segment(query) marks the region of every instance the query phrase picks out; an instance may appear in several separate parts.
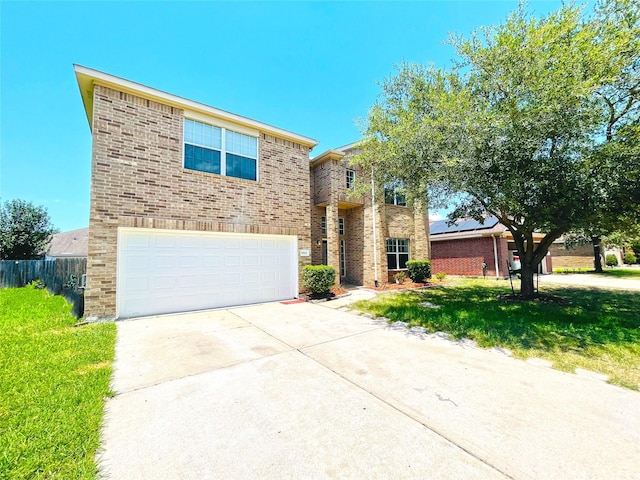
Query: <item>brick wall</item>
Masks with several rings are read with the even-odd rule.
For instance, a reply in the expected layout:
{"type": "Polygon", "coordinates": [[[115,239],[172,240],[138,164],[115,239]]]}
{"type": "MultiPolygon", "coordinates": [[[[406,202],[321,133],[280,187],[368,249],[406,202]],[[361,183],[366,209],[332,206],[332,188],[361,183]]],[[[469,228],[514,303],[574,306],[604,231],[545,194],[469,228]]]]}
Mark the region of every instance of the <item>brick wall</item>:
{"type": "MultiPolygon", "coordinates": [[[[108,317],[115,315],[117,234],[117,226],[298,235],[299,249],[311,249],[310,226],[310,183],[307,147],[261,132],[259,139],[259,178],[258,182],[183,169],[183,110],[107,88],[96,84],[94,92],[91,198],[89,236],[88,284],[85,296],[85,311],[87,316],[108,317]]],[[[298,257],[300,267],[311,263],[311,257],[298,257]]]]}
{"type": "Polygon", "coordinates": [[[593,247],[589,245],[582,246],[575,249],[566,250],[563,244],[552,244],[549,250],[553,259],[553,268],[594,268],[594,262],[593,247]]]}
{"type": "MultiPolygon", "coordinates": [[[[483,276],[482,263],[487,263],[487,276],[496,276],[495,265],[493,239],[489,237],[438,241],[432,242],[431,247],[432,270],[434,274],[441,271],[451,275],[478,276],[483,276]]],[[[498,238],[497,243],[500,275],[504,277],[507,273],[508,250],[505,238],[498,238]]]]}

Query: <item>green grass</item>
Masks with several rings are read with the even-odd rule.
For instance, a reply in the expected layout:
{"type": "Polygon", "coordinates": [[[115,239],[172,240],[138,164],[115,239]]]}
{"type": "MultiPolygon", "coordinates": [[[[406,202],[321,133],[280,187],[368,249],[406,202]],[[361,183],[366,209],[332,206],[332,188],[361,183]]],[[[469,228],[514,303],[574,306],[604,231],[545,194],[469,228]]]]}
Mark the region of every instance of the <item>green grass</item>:
{"type": "Polygon", "coordinates": [[[591,274],[603,277],[625,278],[634,279],[640,279],[640,268],[628,267],[630,268],[605,268],[603,273],[599,274],[595,273],[593,268],[572,268],[574,267],[565,268],[559,267],[561,268],[553,268],[553,274],[591,274]]]}
{"type": "Polygon", "coordinates": [[[455,338],[471,338],[482,347],[507,347],[519,358],[538,357],[548,359],[560,370],[571,371],[578,367],[608,375],[611,383],[638,391],[640,381],[640,293],[588,288],[570,288],[545,285],[542,292],[559,296],[570,301],[570,305],[551,304],[536,301],[522,302],[507,302],[498,298],[499,294],[510,293],[509,283],[492,280],[465,280],[450,286],[381,296],[371,301],[357,302],[354,308],[388,318],[392,321],[404,321],[413,326],[425,326],[430,332],[440,331],[449,333],[455,338]],[[421,306],[422,301],[441,306],[437,309],[421,306]]]}
{"type": "Polygon", "coordinates": [[[625,278],[636,279],[640,280],[640,268],[634,268],[621,268],[605,269],[603,273],[598,275],[610,277],[621,278],[625,278]]]}
{"type": "Polygon", "coordinates": [[[103,412],[104,398],[110,395],[109,383],[114,355],[115,324],[96,324],[74,327],[76,320],[71,314],[71,306],[63,298],[32,287],[0,290],[0,479],[94,479],[97,471],[94,457],[99,444],[99,434],[103,412]]]}

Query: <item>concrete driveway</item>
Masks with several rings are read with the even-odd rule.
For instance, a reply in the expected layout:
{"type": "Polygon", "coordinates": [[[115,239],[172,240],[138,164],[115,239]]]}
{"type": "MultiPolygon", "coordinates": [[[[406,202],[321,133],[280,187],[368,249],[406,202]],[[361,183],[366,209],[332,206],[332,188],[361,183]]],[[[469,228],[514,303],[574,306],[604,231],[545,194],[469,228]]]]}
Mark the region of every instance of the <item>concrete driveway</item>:
{"type": "Polygon", "coordinates": [[[108,401],[99,464],[104,479],[265,479],[384,478],[537,479],[640,478],[640,394],[589,377],[569,374],[511,358],[501,353],[391,328],[382,322],[318,305],[276,303],[224,310],[141,319],[119,323],[113,388],[118,394],[108,401]]]}

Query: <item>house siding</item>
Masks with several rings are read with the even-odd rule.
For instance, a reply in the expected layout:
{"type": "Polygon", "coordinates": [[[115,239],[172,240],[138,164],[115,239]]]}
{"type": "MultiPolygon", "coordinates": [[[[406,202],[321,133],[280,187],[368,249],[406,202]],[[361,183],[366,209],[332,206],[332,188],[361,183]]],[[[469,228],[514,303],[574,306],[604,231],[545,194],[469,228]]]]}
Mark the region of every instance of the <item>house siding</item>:
{"type": "MultiPolygon", "coordinates": [[[[308,147],[264,133],[259,136],[259,182],[183,169],[183,110],[96,84],[93,101],[93,137],[89,239],[85,312],[88,317],[111,317],[116,314],[117,227],[139,227],[201,231],[297,235],[299,249],[311,249],[310,190],[308,147]]],[[[299,268],[311,263],[311,257],[298,257],[299,268]]]]}
{"type": "MultiPolygon", "coordinates": [[[[340,264],[340,240],[345,240],[346,258],[346,276],[339,279],[343,283],[370,286],[374,285],[376,279],[381,282],[386,282],[393,273],[387,270],[386,238],[406,238],[410,240],[411,258],[428,259],[430,250],[428,227],[428,218],[425,210],[418,206],[417,208],[386,205],[381,197],[375,204],[376,243],[373,236],[373,209],[370,194],[356,199],[349,196],[346,186],[346,174],[349,158],[348,153],[343,159],[329,159],[312,167],[311,174],[313,188],[312,195],[313,200],[312,215],[313,263],[318,264],[322,263],[322,240],[328,240],[328,263],[334,266],[338,273],[340,264]],[[337,235],[337,224],[338,218],[345,218],[345,235],[337,235]],[[323,216],[327,217],[327,233],[322,235],[321,220],[323,216]],[[374,250],[377,257],[377,275],[374,266],[374,250]]],[[[357,178],[361,178],[362,171],[356,166],[350,168],[354,170],[357,178]]],[[[384,190],[379,187],[379,194],[384,190]]]]}
{"type": "MultiPolygon", "coordinates": [[[[444,272],[450,275],[473,276],[483,276],[482,266],[483,262],[487,264],[487,276],[496,276],[493,240],[490,236],[480,238],[434,241],[431,246],[432,273],[444,272]]],[[[496,238],[499,268],[499,274],[502,278],[508,274],[508,257],[507,240],[503,238],[496,238]]]]}
{"type": "Polygon", "coordinates": [[[588,245],[580,246],[573,249],[565,249],[563,244],[552,244],[549,250],[553,259],[553,264],[555,268],[594,268],[594,260],[593,245],[588,245]]]}

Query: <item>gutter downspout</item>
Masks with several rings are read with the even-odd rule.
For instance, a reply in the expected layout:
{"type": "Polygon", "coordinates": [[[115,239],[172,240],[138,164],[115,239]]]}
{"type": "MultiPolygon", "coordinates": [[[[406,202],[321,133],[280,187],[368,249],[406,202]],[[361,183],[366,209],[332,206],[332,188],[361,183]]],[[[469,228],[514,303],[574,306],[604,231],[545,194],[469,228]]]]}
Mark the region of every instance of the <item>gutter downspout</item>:
{"type": "Polygon", "coordinates": [[[373,246],[374,278],[374,283],[375,287],[379,286],[378,276],[377,253],[377,234],[376,230],[375,207],[375,185],[374,181],[373,168],[371,175],[372,213],[373,240],[373,246]]]}
{"type": "Polygon", "coordinates": [[[497,245],[496,238],[495,234],[493,235],[492,236],[493,242],[494,256],[495,266],[496,276],[496,280],[499,280],[499,265],[497,253],[497,245]]]}

